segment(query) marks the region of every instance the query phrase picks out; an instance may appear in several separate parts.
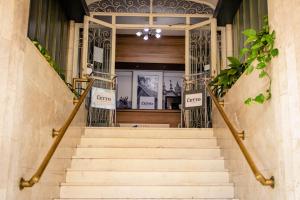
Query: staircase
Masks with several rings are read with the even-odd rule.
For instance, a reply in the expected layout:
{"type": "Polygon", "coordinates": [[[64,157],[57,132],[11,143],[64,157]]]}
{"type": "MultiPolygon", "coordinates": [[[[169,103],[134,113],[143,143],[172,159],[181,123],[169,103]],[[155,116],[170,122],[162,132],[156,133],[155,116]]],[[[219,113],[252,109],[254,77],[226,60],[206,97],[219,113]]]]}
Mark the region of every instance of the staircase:
{"type": "Polygon", "coordinates": [[[197,199],[200,200],[232,200],[234,196],[234,189],[233,184],[229,182],[229,174],[224,167],[224,161],[220,154],[220,149],[217,145],[216,139],[213,135],[212,129],[178,129],[156,128],[86,128],[85,133],[73,157],[71,168],[67,170],[66,183],[61,183],[61,192],[60,199],[65,200],[69,199],[76,200],[112,200],[131,199],[138,200],[147,199],[160,200],[158,199],[179,200],[197,199]]]}

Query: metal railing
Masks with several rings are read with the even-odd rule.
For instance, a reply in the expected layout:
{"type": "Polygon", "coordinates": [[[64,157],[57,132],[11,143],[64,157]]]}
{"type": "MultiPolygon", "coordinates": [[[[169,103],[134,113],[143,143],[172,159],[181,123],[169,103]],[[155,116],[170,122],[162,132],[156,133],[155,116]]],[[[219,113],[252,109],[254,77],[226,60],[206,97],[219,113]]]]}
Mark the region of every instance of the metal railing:
{"type": "MultiPolygon", "coordinates": [[[[87,101],[88,116],[87,117],[87,126],[92,127],[112,127],[116,126],[116,109],[111,110],[100,108],[96,108],[91,105],[91,98],[88,98],[87,101]]],[[[117,76],[113,74],[101,72],[94,72],[92,76],[91,77],[96,80],[93,87],[107,90],[111,90],[116,92],[116,84],[117,76]]]]}
{"type": "Polygon", "coordinates": [[[259,181],[262,185],[267,186],[269,186],[273,188],[275,187],[275,180],[273,176],[272,176],[268,179],[263,175],[257,167],[254,161],[243,143],[242,140],[244,138],[244,134],[243,132],[241,133],[236,130],[230,121],[223,108],[219,103],[217,99],[214,95],[213,92],[208,85],[206,83],[206,87],[217,109],[221,115],[232,134],[246,160],[252,171],[257,181],[259,181]]]}
{"type": "Polygon", "coordinates": [[[185,75],[183,81],[183,87],[182,102],[183,104],[184,100],[186,94],[195,93],[202,93],[203,97],[202,106],[188,109],[183,106],[181,110],[182,122],[182,123],[181,127],[192,128],[211,128],[211,101],[209,96],[206,90],[205,84],[205,80],[207,80],[210,76],[209,72],[200,72],[200,73],[185,75]]]}
{"type": "Polygon", "coordinates": [[[87,95],[91,89],[95,80],[93,79],[87,79],[88,84],[82,95],[80,97],[74,108],[61,128],[57,131],[53,129],[53,136],[57,136],[52,144],[52,145],[48,151],[42,162],[36,171],[29,180],[26,180],[22,177],[20,181],[19,186],[20,190],[24,189],[26,187],[32,187],[35,183],[39,182],[40,179],[42,175],[54,154],[57,148],[65,134],[67,130],[77,113],[85,99],[87,95]]]}

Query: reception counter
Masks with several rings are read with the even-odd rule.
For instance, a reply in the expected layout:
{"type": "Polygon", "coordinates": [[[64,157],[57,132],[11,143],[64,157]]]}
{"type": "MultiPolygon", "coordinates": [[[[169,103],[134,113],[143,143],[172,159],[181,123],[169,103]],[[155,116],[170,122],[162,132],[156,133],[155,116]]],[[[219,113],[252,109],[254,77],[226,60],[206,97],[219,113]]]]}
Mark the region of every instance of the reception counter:
{"type": "Polygon", "coordinates": [[[169,124],[169,126],[173,128],[177,128],[180,123],[181,119],[181,111],[179,110],[150,110],[130,109],[118,109],[117,112],[117,123],[122,124],[122,123],[127,124],[169,124]]]}

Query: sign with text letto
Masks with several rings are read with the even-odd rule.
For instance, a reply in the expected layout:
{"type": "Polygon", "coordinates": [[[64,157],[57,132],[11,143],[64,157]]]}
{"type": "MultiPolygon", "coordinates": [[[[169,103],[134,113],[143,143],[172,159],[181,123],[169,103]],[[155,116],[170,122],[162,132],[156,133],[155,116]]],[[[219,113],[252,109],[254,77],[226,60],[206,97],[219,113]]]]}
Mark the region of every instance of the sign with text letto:
{"type": "Polygon", "coordinates": [[[116,109],[116,105],[115,90],[111,90],[107,89],[93,87],[92,90],[91,102],[91,106],[95,108],[109,109],[112,110],[116,109]]]}
{"type": "Polygon", "coordinates": [[[190,109],[198,107],[201,107],[203,104],[203,97],[202,93],[191,93],[189,94],[185,94],[184,99],[184,108],[186,109],[190,109]]]}
{"type": "Polygon", "coordinates": [[[140,99],[139,108],[142,109],[155,109],[155,97],[151,97],[141,96],[140,99]]]}

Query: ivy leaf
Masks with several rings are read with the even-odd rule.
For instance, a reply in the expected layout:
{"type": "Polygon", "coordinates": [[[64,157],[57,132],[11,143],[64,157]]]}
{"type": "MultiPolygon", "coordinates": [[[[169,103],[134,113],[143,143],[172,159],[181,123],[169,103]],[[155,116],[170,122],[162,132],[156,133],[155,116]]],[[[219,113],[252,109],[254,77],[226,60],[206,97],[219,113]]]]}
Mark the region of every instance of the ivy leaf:
{"type": "Polygon", "coordinates": [[[238,71],[235,69],[231,69],[228,71],[228,75],[233,75],[238,71]]]}
{"type": "Polygon", "coordinates": [[[268,16],[267,15],[263,17],[263,21],[265,25],[268,25],[268,16]]]}
{"type": "Polygon", "coordinates": [[[274,57],[278,56],[279,52],[280,51],[276,48],[277,49],[272,49],[271,52],[270,52],[273,57],[274,57]]]}
{"type": "Polygon", "coordinates": [[[255,50],[260,48],[264,46],[262,42],[260,42],[256,44],[251,47],[251,49],[255,50]]]}
{"type": "Polygon", "coordinates": [[[258,64],[256,68],[258,69],[262,69],[266,67],[266,63],[265,62],[262,62],[258,63],[258,64]]]}
{"type": "Polygon", "coordinates": [[[265,59],[265,62],[268,63],[271,61],[272,57],[269,55],[267,55],[265,59]]]}
{"type": "Polygon", "coordinates": [[[248,75],[253,72],[254,68],[251,64],[250,67],[249,65],[246,69],[246,74],[248,75]]]}
{"type": "Polygon", "coordinates": [[[265,97],[262,93],[258,95],[254,98],[254,101],[261,104],[265,102],[265,97]]]}
{"type": "Polygon", "coordinates": [[[248,48],[243,48],[240,52],[240,57],[244,56],[246,53],[250,51],[248,48]]]}
{"type": "Polygon", "coordinates": [[[259,75],[259,78],[262,78],[266,76],[267,74],[267,72],[263,70],[262,70],[259,75]]]}
{"type": "Polygon", "coordinates": [[[244,43],[244,45],[246,45],[257,40],[257,36],[256,35],[254,36],[248,37],[248,38],[244,43]]]}
{"type": "Polygon", "coordinates": [[[239,60],[237,58],[233,57],[227,57],[227,58],[230,62],[232,65],[233,66],[240,66],[241,64],[239,60]]]}
{"type": "Polygon", "coordinates": [[[252,100],[252,98],[250,97],[248,98],[244,101],[244,104],[249,105],[251,104],[252,100]]]}
{"type": "Polygon", "coordinates": [[[257,33],[256,32],[254,29],[245,29],[247,30],[243,31],[243,34],[248,37],[256,36],[257,33]]]}

